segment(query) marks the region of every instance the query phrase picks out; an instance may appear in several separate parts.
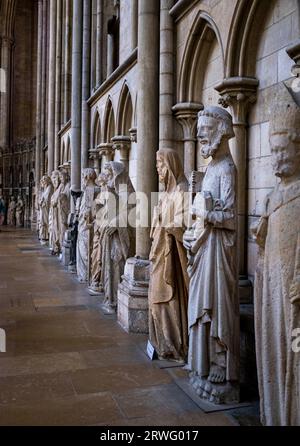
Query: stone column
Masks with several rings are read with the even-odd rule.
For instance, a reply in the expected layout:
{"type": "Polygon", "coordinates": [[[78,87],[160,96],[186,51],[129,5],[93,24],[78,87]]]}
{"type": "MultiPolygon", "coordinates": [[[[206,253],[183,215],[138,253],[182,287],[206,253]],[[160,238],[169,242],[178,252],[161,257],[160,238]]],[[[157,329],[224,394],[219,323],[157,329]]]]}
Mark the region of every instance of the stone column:
{"type": "MultiPolygon", "coordinates": [[[[36,190],[38,191],[40,182],[41,174],[41,152],[43,148],[41,133],[41,112],[43,105],[41,101],[42,91],[42,54],[43,46],[42,48],[43,38],[43,0],[38,0],[38,25],[37,48],[37,83],[36,116],[36,139],[35,162],[35,176],[36,190]]],[[[38,192],[36,198],[38,201],[38,192]]]]}
{"type": "Polygon", "coordinates": [[[45,157],[45,153],[44,149],[46,144],[47,130],[47,124],[46,120],[47,110],[47,96],[46,92],[47,78],[47,71],[48,49],[48,19],[47,21],[48,13],[48,0],[43,0],[42,23],[42,63],[41,96],[41,158],[41,175],[46,174],[45,157]]]}
{"type": "MultiPolygon", "coordinates": [[[[78,191],[81,187],[81,104],[82,82],[82,42],[83,20],[83,0],[73,0],[73,15],[72,38],[72,79],[71,102],[71,188],[78,191]]],[[[72,210],[74,210],[74,204],[71,200],[72,206],[72,210]]]]}
{"type": "Polygon", "coordinates": [[[196,169],[196,145],[197,139],[196,135],[197,119],[198,112],[203,109],[203,105],[199,103],[177,103],[172,109],[178,121],[182,127],[183,132],[184,154],[184,171],[187,178],[189,179],[191,172],[196,169]]]}
{"type": "Polygon", "coordinates": [[[149,255],[151,244],[150,236],[151,218],[151,192],[158,191],[158,185],[156,167],[156,152],[158,148],[159,106],[159,28],[160,6],[159,0],[139,0],[138,25],[138,110],[137,114],[138,144],[137,171],[137,191],[145,194],[148,199],[148,205],[142,206],[138,209],[138,213],[149,212],[145,216],[148,221],[148,227],[136,227],[136,257],[127,260],[123,280],[119,287],[118,298],[118,319],[121,325],[130,332],[148,333],[148,288],[150,269],[149,255]]]}
{"type": "Polygon", "coordinates": [[[56,63],[56,4],[57,4],[56,0],[50,0],[50,26],[49,49],[49,60],[48,95],[48,175],[50,175],[54,169],[54,161],[55,139],[55,93],[56,69],[55,71],[56,63]]]}
{"type": "Polygon", "coordinates": [[[133,51],[136,48],[138,44],[137,40],[138,34],[138,0],[131,0],[131,47],[133,51]]]}
{"type": "Polygon", "coordinates": [[[96,33],[96,87],[97,87],[101,84],[102,80],[103,58],[103,53],[102,55],[103,49],[102,41],[103,31],[103,11],[102,0],[97,0],[97,4],[96,33]]]}
{"type": "Polygon", "coordinates": [[[70,118],[71,89],[71,46],[72,24],[72,7],[71,0],[65,0],[66,4],[65,5],[65,28],[64,33],[65,31],[64,54],[64,85],[63,90],[64,98],[63,103],[64,101],[63,120],[65,124],[70,118]]]}
{"type": "Polygon", "coordinates": [[[89,126],[90,110],[87,101],[90,95],[90,66],[91,58],[90,60],[91,38],[91,1],[83,1],[83,32],[82,61],[82,123],[81,146],[81,168],[88,168],[88,154],[90,138],[89,126]]]}
{"type": "Polygon", "coordinates": [[[114,70],[113,63],[114,45],[114,37],[112,34],[108,33],[107,36],[107,77],[109,77],[112,73],[114,70]]]}
{"type": "Polygon", "coordinates": [[[11,73],[12,57],[12,53],[14,42],[12,38],[8,36],[1,36],[1,71],[0,75],[1,85],[0,97],[1,95],[0,110],[0,147],[7,149],[10,143],[10,125],[11,105],[11,73]]]}
{"type": "Polygon", "coordinates": [[[159,148],[173,148],[173,122],[172,107],[174,103],[174,40],[173,19],[169,13],[170,10],[174,4],[174,0],[160,0],[160,65],[159,88],[160,99],[159,100],[159,148]]]}
{"type": "Polygon", "coordinates": [[[246,263],[246,233],[247,211],[247,194],[246,196],[247,180],[247,118],[249,106],[256,101],[256,93],[258,82],[256,78],[249,78],[235,77],[226,79],[215,88],[221,95],[219,102],[222,106],[226,107],[230,106],[233,122],[235,137],[232,141],[231,148],[232,155],[237,168],[238,183],[237,187],[238,191],[238,198],[237,202],[238,210],[238,261],[240,278],[247,278],[246,263]]]}
{"type": "Polygon", "coordinates": [[[119,135],[112,138],[113,145],[113,149],[115,150],[119,150],[120,152],[120,160],[125,166],[128,173],[129,170],[129,154],[131,146],[131,138],[128,136],[123,136],[119,135]]]}
{"type": "Polygon", "coordinates": [[[138,101],[137,108],[138,149],[137,170],[137,191],[145,193],[149,200],[148,217],[149,228],[137,228],[136,247],[136,255],[143,259],[148,259],[151,245],[151,241],[149,236],[151,223],[150,215],[151,213],[150,201],[151,192],[155,192],[158,188],[158,184],[156,168],[156,152],[158,149],[158,127],[159,105],[158,95],[159,71],[159,0],[154,0],[150,2],[147,0],[139,0],[138,39],[139,44],[138,59],[138,101]]]}
{"type": "Polygon", "coordinates": [[[97,4],[98,0],[92,0],[92,9],[91,13],[92,17],[91,22],[91,69],[90,67],[91,74],[91,78],[90,82],[91,86],[91,94],[96,84],[96,55],[97,33],[97,4]]]}
{"type": "Polygon", "coordinates": [[[61,79],[62,57],[62,0],[57,0],[56,3],[57,7],[56,24],[56,53],[55,76],[55,138],[54,161],[54,168],[57,169],[62,160],[60,160],[60,138],[58,134],[61,127],[61,79]]]}

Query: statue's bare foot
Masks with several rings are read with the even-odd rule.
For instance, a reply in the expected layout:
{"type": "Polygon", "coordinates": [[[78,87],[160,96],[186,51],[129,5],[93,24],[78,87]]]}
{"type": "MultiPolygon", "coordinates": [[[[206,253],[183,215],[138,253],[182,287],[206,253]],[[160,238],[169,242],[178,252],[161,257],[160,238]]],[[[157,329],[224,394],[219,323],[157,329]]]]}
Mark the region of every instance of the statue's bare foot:
{"type": "Polygon", "coordinates": [[[217,365],[213,364],[212,366],[211,364],[210,373],[208,379],[210,382],[217,383],[223,383],[226,379],[226,369],[217,365]]]}

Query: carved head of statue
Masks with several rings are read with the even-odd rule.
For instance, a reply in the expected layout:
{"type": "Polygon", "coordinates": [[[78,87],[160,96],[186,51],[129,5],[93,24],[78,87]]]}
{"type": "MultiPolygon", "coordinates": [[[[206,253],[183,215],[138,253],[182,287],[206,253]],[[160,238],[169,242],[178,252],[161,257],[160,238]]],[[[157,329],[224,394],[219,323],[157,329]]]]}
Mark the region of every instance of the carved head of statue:
{"type": "Polygon", "coordinates": [[[92,168],[86,168],[82,170],[82,180],[84,190],[87,186],[93,186],[95,185],[95,181],[97,176],[96,171],[92,168]]]}
{"type": "Polygon", "coordinates": [[[186,180],[180,158],[177,152],[172,149],[167,148],[157,151],[156,156],[156,164],[157,170],[159,177],[159,181],[164,184],[166,192],[171,192],[175,190],[178,184],[181,183],[186,182],[186,180]]]}
{"type": "Polygon", "coordinates": [[[214,106],[209,106],[198,113],[197,136],[201,145],[201,153],[204,158],[214,157],[221,143],[224,139],[228,140],[234,137],[234,134],[231,115],[223,108],[214,106]]]}
{"type": "Polygon", "coordinates": [[[99,187],[104,187],[107,183],[107,177],[104,173],[100,173],[95,182],[99,187]]]}
{"type": "Polygon", "coordinates": [[[271,115],[269,136],[272,158],[272,164],[275,175],[282,179],[293,177],[296,175],[300,174],[300,109],[291,96],[287,89],[283,86],[278,94],[273,106],[271,115]]]}
{"type": "Polygon", "coordinates": [[[51,183],[51,179],[48,175],[44,175],[41,179],[40,181],[41,187],[45,188],[49,186],[51,183]]]}
{"type": "Polygon", "coordinates": [[[121,191],[121,188],[127,194],[131,194],[134,190],[134,189],[124,164],[121,162],[110,161],[110,162],[105,163],[103,172],[107,178],[107,184],[109,188],[115,190],[118,195],[121,191]]]}
{"type": "Polygon", "coordinates": [[[66,184],[67,184],[69,180],[69,176],[68,172],[64,169],[63,168],[60,172],[59,179],[60,177],[60,182],[65,185],[66,184]]]}
{"type": "Polygon", "coordinates": [[[56,170],[52,172],[51,177],[52,182],[55,190],[59,187],[60,181],[60,172],[57,170],[56,170]]]}

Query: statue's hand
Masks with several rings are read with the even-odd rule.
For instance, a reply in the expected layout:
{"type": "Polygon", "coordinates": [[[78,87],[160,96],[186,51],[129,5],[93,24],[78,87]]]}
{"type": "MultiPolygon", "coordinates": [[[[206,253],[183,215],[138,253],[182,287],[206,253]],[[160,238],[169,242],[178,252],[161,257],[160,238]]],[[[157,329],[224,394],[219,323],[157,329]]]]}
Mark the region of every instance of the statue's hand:
{"type": "Polygon", "coordinates": [[[113,235],[116,230],[116,228],[114,227],[109,227],[107,230],[107,235],[109,236],[113,235]]]}
{"type": "Polygon", "coordinates": [[[296,305],[300,305],[300,277],[299,279],[294,279],[290,286],[290,299],[291,303],[296,305]]]}

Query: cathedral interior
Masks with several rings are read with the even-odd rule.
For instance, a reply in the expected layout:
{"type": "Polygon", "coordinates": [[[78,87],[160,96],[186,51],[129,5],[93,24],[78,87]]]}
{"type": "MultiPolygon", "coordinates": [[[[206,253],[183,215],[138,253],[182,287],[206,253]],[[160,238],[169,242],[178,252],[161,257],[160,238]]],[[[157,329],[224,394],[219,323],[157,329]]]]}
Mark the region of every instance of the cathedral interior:
{"type": "Polygon", "coordinates": [[[0,0],[0,426],[262,426],[300,425],[300,90],[300,0],[0,0]],[[176,220],[179,214],[188,217],[180,226],[176,220]],[[113,206],[117,208],[115,217],[108,216],[113,206]]]}

